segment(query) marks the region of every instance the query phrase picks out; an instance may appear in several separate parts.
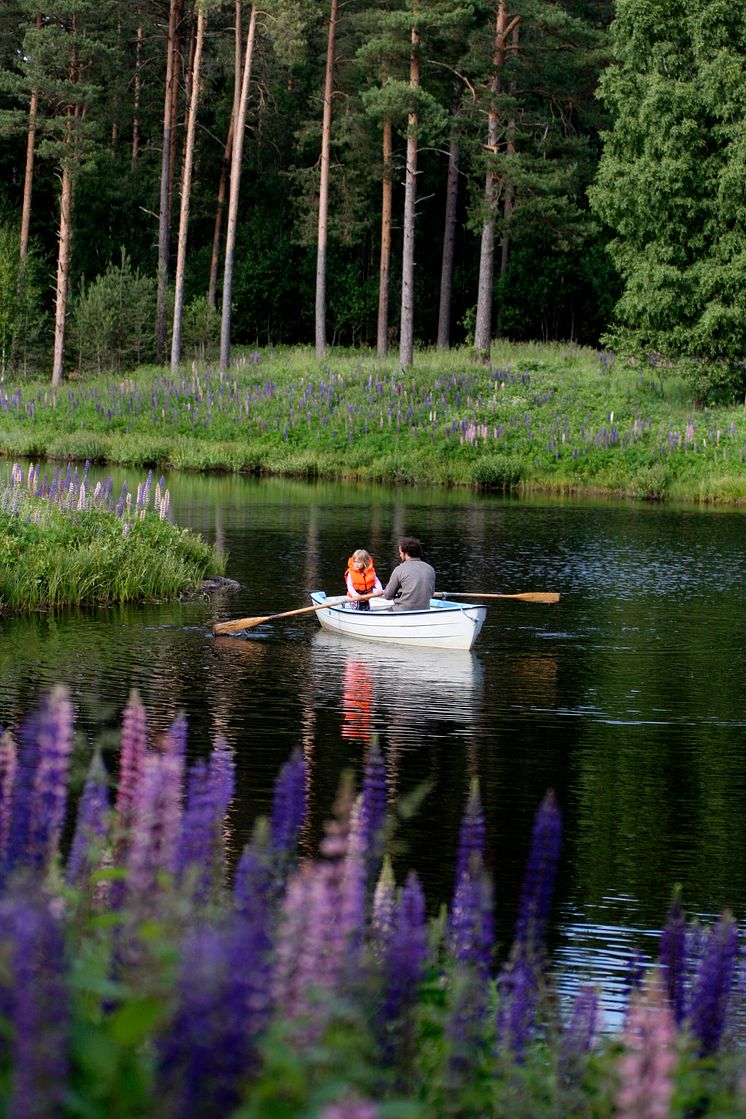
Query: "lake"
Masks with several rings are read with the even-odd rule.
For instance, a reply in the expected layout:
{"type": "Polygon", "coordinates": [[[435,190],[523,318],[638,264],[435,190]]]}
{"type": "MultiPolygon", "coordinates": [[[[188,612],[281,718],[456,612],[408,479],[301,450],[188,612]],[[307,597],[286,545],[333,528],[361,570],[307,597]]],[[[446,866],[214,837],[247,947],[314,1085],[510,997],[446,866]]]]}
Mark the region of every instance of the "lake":
{"type": "MultiPolygon", "coordinates": [[[[229,555],[227,573],[241,588],[181,603],[8,619],[0,621],[0,725],[14,729],[50,683],[67,682],[77,710],[79,776],[96,746],[115,772],[121,711],[135,688],[147,707],[151,734],[160,735],[180,709],[188,714],[190,755],[199,756],[219,734],[236,750],[239,789],[231,814],[231,851],[239,852],[257,816],[269,810],[274,777],[295,746],[302,748],[309,763],[308,818],[303,841],[312,850],[345,769],[359,774],[374,736],[384,751],[392,802],[422,801],[396,832],[396,872],[414,867],[423,879],[432,912],[450,898],[458,827],[471,778],[478,777],[486,813],[489,860],[495,878],[498,938],[504,950],[510,941],[534,813],[548,788],[555,791],[564,821],[564,842],[551,941],[553,965],[562,993],[588,980],[600,984],[608,1020],[616,1015],[633,954],[654,955],[674,884],[681,883],[687,913],[711,920],[727,905],[741,921],[746,911],[746,712],[743,683],[746,640],[746,517],[742,511],[551,499],[522,500],[437,489],[409,489],[292,481],[168,475],[173,520],[219,542],[229,555]],[[437,589],[452,592],[560,591],[557,607],[497,600],[471,653],[388,648],[324,635],[313,615],[276,620],[236,637],[213,637],[213,622],[307,606],[311,589],[341,594],[347,557],[357,547],[367,547],[383,580],[397,561],[396,538],[417,535],[438,574],[437,589]]],[[[145,472],[116,471],[134,490],[145,472]]]]}

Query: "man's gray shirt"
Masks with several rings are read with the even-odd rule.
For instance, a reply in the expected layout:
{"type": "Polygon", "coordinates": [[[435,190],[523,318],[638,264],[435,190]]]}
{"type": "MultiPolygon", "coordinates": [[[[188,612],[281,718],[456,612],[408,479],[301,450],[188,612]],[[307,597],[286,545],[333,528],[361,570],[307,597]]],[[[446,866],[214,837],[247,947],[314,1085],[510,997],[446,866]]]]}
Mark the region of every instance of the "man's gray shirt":
{"type": "Polygon", "coordinates": [[[382,596],[389,600],[395,600],[393,610],[417,610],[429,608],[435,584],[435,571],[431,565],[418,558],[411,558],[404,561],[393,570],[382,596]],[[402,592],[396,598],[398,592],[402,592]]]}

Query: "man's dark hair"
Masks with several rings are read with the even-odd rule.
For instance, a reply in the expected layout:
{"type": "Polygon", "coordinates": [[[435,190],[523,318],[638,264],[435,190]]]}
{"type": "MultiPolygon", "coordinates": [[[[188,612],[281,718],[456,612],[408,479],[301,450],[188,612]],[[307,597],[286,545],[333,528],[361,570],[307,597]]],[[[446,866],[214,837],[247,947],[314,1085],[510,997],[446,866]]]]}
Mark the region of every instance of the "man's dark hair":
{"type": "Polygon", "coordinates": [[[413,558],[421,558],[422,552],[422,545],[420,541],[413,537],[402,537],[399,542],[399,547],[403,553],[413,558]]]}

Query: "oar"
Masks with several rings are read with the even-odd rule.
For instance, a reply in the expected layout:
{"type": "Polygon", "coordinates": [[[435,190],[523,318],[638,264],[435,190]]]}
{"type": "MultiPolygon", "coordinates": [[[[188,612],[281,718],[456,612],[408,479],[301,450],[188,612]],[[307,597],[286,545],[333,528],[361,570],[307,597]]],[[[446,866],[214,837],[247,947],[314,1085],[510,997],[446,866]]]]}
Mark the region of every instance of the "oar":
{"type": "Polygon", "coordinates": [[[437,598],[449,599],[472,598],[490,598],[509,599],[550,604],[558,602],[560,598],[559,592],[527,592],[510,594],[502,593],[488,593],[438,592],[433,595],[437,598]]]}
{"type": "MultiPolygon", "coordinates": [[[[255,617],[250,617],[214,624],[213,633],[217,635],[253,628],[263,623],[318,611],[328,607],[338,605],[351,600],[346,595],[338,598],[328,599],[323,603],[267,616],[255,617]]],[[[375,597],[378,595],[372,594],[359,597],[353,601],[375,597]]]]}

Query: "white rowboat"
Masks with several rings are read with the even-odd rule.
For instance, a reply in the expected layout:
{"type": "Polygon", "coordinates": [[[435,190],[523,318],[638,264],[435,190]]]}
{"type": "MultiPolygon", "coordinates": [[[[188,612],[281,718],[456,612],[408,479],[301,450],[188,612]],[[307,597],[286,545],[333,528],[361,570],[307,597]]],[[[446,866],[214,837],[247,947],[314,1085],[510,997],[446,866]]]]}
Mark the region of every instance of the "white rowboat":
{"type": "Polygon", "coordinates": [[[314,607],[322,606],[328,598],[330,605],[323,609],[317,609],[316,615],[322,628],[333,633],[391,644],[450,649],[472,649],[486,617],[486,607],[448,600],[430,599],[430,609],[411,611],[394,611],[392,602],[379,598],[370,599],[371,610],[367,611],[351,608],[349,603],[340,602],[339,597],[329,597],[322,591],[313,591],[310,596],[314,607]]]}

